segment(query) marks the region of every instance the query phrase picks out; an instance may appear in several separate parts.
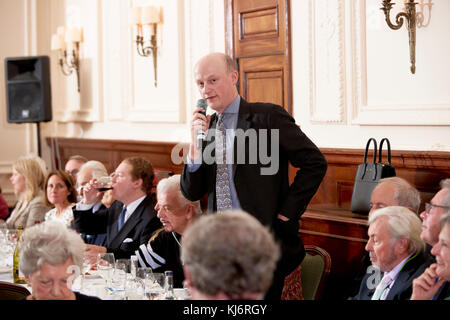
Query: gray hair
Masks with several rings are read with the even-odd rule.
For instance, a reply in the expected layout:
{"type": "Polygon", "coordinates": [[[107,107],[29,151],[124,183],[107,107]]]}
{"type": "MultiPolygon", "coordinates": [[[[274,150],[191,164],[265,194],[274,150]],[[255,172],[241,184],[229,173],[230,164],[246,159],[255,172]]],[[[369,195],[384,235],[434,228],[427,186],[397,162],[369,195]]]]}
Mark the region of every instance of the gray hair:
{"type": "MultiPolygon", "coordinates": [[[[440,183],[440,185],[442,189],[450,189],[450,178],[445,178],[447,179],[443,179],[440,183]]],[[[442,204],[442,206],[449,207],[450,207],[450,192],[447,192],[443,199],[442,204]]],[[[448,209],[447,208],[445,212],[449,212],[450,210],[448,209]]]]}
{"type": "Polygon", "coordinates": [[[238,298],[245,293],[265,293],[271,285],[273,274],[280,254],[280,250],[269,230],[260,223],[256,218],[241,210],[235,210],[212,214],[208,214],[201,217],[188,227],[182,237],[181,259],[188,268],[192,283],[200,291],[209,295],[215,295],[222,292],[231,298],[238,298]]]}
{"type": "Polygon", "coordinates": [[[393,186],[394,190],[394,199],[398,205],[410,208],[416,213],[418,213],[420,207],[421,199],[419,191],[408,182],[404,179],[399,177],[390,177],[388,178],[381,179],[376,188],[377,188],[383,184],[389,184],[393,186]]]}
{"type": "Polygon", "coordinates": [[[445,213],[447,214],[443,214],[440,219],[440,223],[441,231],[444,226],[449,226],[450,228],[450,213],[445,213]]]}
{"type": "Polygon", "coordinates": [[[379,209],[370,214],[369,219],[369,225],[373,223],[376,220],[385,217],[389,220],[387,221],[389,234],[396,240],[403,238],[409,239],[409,246],[408,250],[410,254],[422,252],[425,250],[425,242],[420,237],[422,226],[420,218],[410,210],[408,208],[401,206],[391,206],[379,209]]]}
{"type": "Polygon", "coordinates": [[[26,276],[30,276],[36,271],[40,269],[45,262],[55,266],[63,264],[71,257],[74,265],[82,269],[85,248],[85,244],[80,236],[73,230],[68,228],[59,221],[46,221],[46,222],[27,228],[23,233],[19,241],[20,249],[20,271],[26,276]]]}
{"type": "Polygon", "coordinates": [[[185,198],[181,192],[180,181],[181,176],[179,175],[174,175],[167,178],[161,179],[157,185],[157,195],[163,193],[174,191],[178,194],[178,204],[181,206],[191,204],[194,206],[194,212],[197,216],[203,212],[200,205],[200,201],[193,202],[185,198]]]}
{"type": "Polygon", "coordinates": [[[92,178],[98,179],[99,178],[104,176],[108,176],[108,174],[107,170],[104,165],[100,162],[95,160],[90,160],[85,163],[80,167],[79,172],[83,170],[90,169],[92,170],[92,178]]]}

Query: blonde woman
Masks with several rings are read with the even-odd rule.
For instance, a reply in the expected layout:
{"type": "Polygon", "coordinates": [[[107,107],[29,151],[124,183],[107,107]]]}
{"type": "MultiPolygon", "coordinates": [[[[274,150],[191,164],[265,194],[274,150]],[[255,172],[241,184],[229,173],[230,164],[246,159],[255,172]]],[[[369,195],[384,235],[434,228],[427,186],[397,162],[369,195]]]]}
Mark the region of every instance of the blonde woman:
{"type": "Polygon", "coordinates": [[[77,198],[77,193],[75,189],[73,181],[70,175],[64,171],[60,170],[56,170],[49,173],[47,176],[45,183],[45,200],[47,205],[55,207],[45,214],[45,221],[54,220],[58,220],[64,223],[67,227],[71,227],[73,220],[73,212],[71,207],[75,205],[77,198]]]}
{"type": "Polygon", "coordinates": [[[21,225],[25,228],[32,226],[43,221],[45,217],[45,214],[50,208],[45,204],[43,191],[44,177],[41,166],[35,159],[22,157],[18,159],[13,165],[13,172],[10,179],[17,197],[18,201],[13,211],[10,216],[6,221],[7,228],[16,228],[21,225]]]}

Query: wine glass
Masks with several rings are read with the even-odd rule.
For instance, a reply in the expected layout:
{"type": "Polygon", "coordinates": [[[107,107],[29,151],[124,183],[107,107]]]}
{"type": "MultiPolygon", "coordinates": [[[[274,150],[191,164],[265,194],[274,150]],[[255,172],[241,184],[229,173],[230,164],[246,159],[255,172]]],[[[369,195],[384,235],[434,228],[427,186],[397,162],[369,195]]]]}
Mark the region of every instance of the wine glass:
{"type": "Polygon", "coordinates": [[[147,275],[145,280],[144,281],[145,289],[145,293],[146,297],[150,300],[159,300],[163,299],[164,295],[164,289],[165,277],[163,273],[153,273],[147,275]]]}
{"type": "Polygon", "coordinates": [[[97,270],[98,272],[106,281],[108,283],[110,282],[115,263],[114,253],[98,253],[97,258],[97,270]]]}
{"type": "Polygon", "coordinates": [[[113,272],[112,281],[112,288],[116,291],[124,291],[125,287],[125,283],[128,269],[128,263],[127,265],[126,259],[118,259],[115,263],[115,267],[113,272]]]}
{"type": "Polygon", "coordinates": [[[109,190],[113,189],[112,188],[112,177],[110,176],[104,176],[99,178],[98,178],[96,183],[95,186],[96,189],[101,192],[109,190]]]}
{"type": "Polygon", "coordinates": [[[149,267],[138,267],[136,271],[136,277],[141,279],[143,282],[147,277],[147,276],[152,274],[153,273],[151,268],[149,267]]]}

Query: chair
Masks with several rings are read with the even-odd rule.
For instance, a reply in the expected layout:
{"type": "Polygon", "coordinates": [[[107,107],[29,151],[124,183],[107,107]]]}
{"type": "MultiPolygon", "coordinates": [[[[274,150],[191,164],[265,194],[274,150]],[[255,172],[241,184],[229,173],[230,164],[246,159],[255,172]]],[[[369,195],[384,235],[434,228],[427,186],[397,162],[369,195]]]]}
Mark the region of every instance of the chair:
{"type": "Polygon", "coordinates": [[[327,251],[317,246],[311,245],[305,245],[306,256],[300,265],[289,275],[286,277],[281,300],[318,300],[320,299],[331,268],[331,258],[327,251]]]}
{"type": "Polygon", "coordinates": [[[18,284],[11,283],[2,281],[0,281],[0,300],[19,300],[31,294],[29,290],[23,286],[18,284]]]}

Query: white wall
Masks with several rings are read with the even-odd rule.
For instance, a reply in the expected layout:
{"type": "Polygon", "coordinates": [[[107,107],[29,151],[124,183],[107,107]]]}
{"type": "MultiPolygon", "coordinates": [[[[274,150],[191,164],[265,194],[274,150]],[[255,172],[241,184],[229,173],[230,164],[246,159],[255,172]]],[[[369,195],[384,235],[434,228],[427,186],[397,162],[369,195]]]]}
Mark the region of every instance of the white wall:
{"type": "MultiPolygon", "coordinates": [[[[49,162],[51,153],[44,140],[46,136],[157,141],[188,141],[187,123],[198,96],[192,77],[192,68],[199,57],[211,51],[225,52],[224,0],[0,0],[0,57],[46,55],[51,57],[52,100],[54,121],[41,124],[43,156],[49,162]],[[138,56],[132,42],[132,34],[128,22],[128,8],[145,5],[159,5],[163,7],[163,25],[158,56],[158,87],[153,87],[153,60],[138,56]],[[84,29],[84,42],[81,49],[81,94],[77,92],[75,75],[63,76],[57,64],[56,53],[50,51],[50,38],[59,25],[80,26],[84,29]]],[[[390,139],[392,148],[398,150],[429,150],[450,151],[450,19],[450,0],[432,0],[431,20],[428,16],[428,7],[424,7],[426,25],[417,29],[416,74],[412,75],[409,69],[408,35],[405,27],[396,31],[388,29],[381,9],[381,0],[293,0],[291,4],[291,24],[293,80],[293,110],[296,121],[319,147],[344,148],[363,148],[369,137],[390,139]]],[[[10,203],[14,200],[8,179],[13,161],[20,155],[37,152],[35,126],[30,124],[16,125],[6,123],[4,66],[1,62],[0,94],[0,183],[10,203]]]]}

